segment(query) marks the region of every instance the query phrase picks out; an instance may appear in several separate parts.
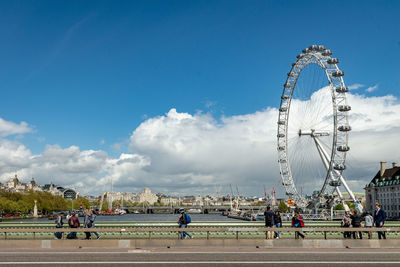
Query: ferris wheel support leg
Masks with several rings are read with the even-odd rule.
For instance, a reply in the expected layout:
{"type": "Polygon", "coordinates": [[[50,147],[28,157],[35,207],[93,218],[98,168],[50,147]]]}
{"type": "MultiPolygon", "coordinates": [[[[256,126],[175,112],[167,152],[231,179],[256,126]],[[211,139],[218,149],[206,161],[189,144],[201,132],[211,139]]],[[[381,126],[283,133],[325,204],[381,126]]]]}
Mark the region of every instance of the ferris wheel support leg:
{"type": "MultiPolygon", "coordinates": [[[[330,159],[329,156],[325,150],[321,145],[317,137],[313,135],[313,138],[317,147],[317,149],[324,164],[327,170],[329,169],[329,163],[330,159]]],[[[360,212],[361,213],[363,212],[363,208],[362,204],[357,201],[353,193],[347,184],[343,177],[338,171],[334,170],[339,177],[340,180],[343,185],[351,198],[360,212]]],[[[347,205],[343,200],[343,197],[338,187],[336,187],[336,190],[341,200],[346,211],[349,211],[349,207],[347,205]]]]}

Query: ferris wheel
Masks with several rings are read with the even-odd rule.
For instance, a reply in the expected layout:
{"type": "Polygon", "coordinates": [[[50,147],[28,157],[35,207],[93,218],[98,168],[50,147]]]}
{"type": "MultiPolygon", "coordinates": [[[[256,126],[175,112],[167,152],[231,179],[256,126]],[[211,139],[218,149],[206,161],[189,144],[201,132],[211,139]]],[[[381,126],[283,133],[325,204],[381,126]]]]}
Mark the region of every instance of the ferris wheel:
{"type": "Polygon", "coordinates": [[[356,199],[341,173],[346,169],[346,155],[349,150],[348,139],[351,128],[348,119],[348,114],[351,109],[346,96],[348,89],[343,81],[344,72],[338,68],[339,59],[331,57],[332,52],[321,45],[313,45],[303,50],[297,57],[297,61],[292,64],[292,68],[288,74],[281,98],[278,121],[277,146],[282,183],[289,198],[293,199],[297,206],[301,208],[320,206],[328,209],[341,200],[347,210],[348,208],[343,201],[342,186],[348,192],[349,196],[356,204],[361,211],[361,205],[356,199]],[[306,198],[301,193],[308,190],[312,197],[306,198]]]}

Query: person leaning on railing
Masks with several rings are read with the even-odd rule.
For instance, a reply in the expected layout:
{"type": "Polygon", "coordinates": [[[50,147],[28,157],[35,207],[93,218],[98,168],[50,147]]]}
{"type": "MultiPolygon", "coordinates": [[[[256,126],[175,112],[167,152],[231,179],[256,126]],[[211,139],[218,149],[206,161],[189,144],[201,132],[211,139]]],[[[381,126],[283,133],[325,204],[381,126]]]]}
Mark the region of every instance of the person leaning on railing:
{"type": "MultiPolygon", "coordinates": [[[[298,210],[295,210],[295,213],[292,219],[292,227],[299,228],[305,227],[303,217],[300,215],[298,210]]],[[[296,231],[295,234],[295,239],[298,239],[300,235],[304,240],[305,238],[305,237],[300,231],[296,231]]]]}
{"type": "MultiPolygon", "coordinates": [[[[349,228],[351,225],[351,220],[349,211],[346,211],[344,216],[341,222],[341,226],[345,228],[349,228]]],[[[351,232],[347,231],[346,230],[343,234],[344,238],[351,238],[351,232]]]]}

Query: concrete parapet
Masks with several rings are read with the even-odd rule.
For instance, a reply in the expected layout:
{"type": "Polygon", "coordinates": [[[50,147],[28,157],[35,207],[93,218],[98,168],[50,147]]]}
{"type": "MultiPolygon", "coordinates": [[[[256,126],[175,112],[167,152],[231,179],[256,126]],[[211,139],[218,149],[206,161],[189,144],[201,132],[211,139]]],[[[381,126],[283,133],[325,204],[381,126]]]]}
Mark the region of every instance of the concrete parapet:
{"type": "Polygon", "coordinates": [[[202,239],[180,240],[167,239],[163,240],[132,239],[130,240],[0,240],[0,250],[12,248],[19,249],[58,249],[89,248],[127,248],[125,249],[134,248],[199,248],[249,248],[253,247],[266,248],[400,248],[400,240],[395,239],[389,240],[340,240],[336,239],[326,240],[291,240],[287,239],[275,240],[259,240],[243,239],[239,240],[233,239],[216,239],[210,240],[202,239]]]}

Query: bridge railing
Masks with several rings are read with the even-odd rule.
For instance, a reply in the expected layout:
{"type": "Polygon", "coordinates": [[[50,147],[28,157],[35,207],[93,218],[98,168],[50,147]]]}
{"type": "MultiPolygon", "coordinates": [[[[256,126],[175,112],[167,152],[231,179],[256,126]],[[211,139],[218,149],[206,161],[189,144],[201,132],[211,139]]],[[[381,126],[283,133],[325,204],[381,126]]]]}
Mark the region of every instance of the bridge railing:
{"type": "MultiPolygon", "coordinates": [[[[32,239],[47,239],[45,238],[38,238],[37,234],[42,233],[54,233],[59,232],[66,233],[75,232],[79,233],[86,232],[113,233],[118,235],[113,239],[122,239],[123,234],[128,233],[145,233],[147,239],[158,239],[153,235],[156,233],[163,233],[168,232],[177,234],[179,239],[180,231],[197,232],[207,233],[205,239],[210,239],[210,233],[233,233],[236,239],[240,239],[240,234],[253,232],[265,233],[265,239],[267,239],[270,233],[274,231],[285,232],[317,233],[323,233],[324,239],[328,239],[328,233],[359,232],[375,232],[400,233],[400,227],[372,228],[352,228],[330,227],[315,227],[293,228],[289,227],[279,228],[253,227],[217,227],[191,228],[163,227],[153,228],[149,227],[131,228],[105,228],[101,227],[99,228],[6,228],[0,229],[0,233],[4,233],[4,239],[9,239],[11,234],[22,233],[27,233],[32,234],[32,239]]],[[[130,237],[131,239],[135,239],[134,237],[130,237]]],[[[62,238],[65,238],[65,233],[62,238]]]]}

